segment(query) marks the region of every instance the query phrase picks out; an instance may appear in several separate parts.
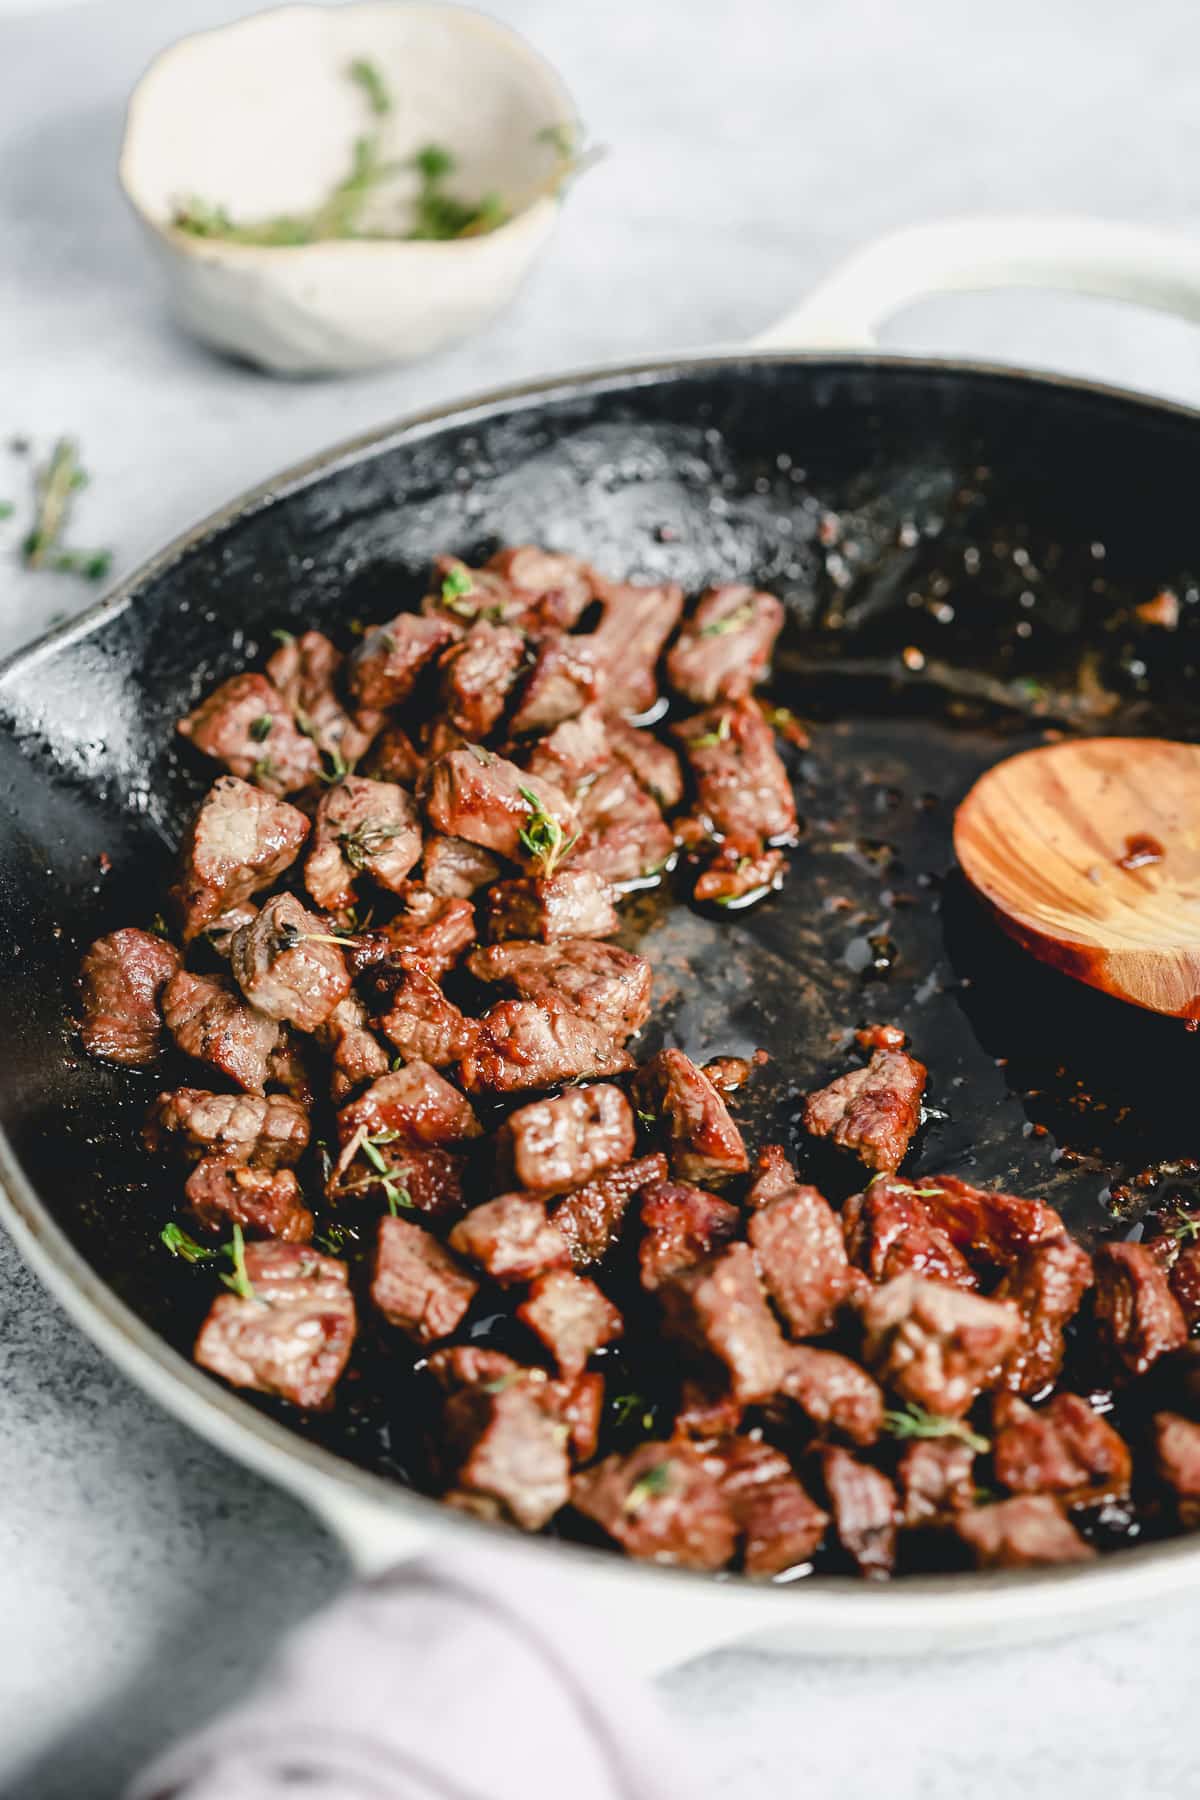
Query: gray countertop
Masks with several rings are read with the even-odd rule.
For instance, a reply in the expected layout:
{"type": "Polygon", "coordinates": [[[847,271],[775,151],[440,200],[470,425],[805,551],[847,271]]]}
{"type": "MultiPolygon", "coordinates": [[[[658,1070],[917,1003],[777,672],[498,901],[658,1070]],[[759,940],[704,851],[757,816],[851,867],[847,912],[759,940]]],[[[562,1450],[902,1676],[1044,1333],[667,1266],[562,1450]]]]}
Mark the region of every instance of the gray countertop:
{"type": "MultiPolygon", "coordinates": [[[[77,539],[114,547],[117,573],[244,486],[337,439],[454,395],[559,367],[743,337],[769,322],[853,244],[898,223],[967,210],[1053,208],[1194,228],[1200,208],[1194,68],[1200,29],[1187,0],[1145,0],[1136,15],[1078,0],[1010,0],[1002,7],[923,0],[651,0],[624,10],[605,0],[496,0],[491,9],[524,30],[562,69],[609,160],[578,188],[546,258],[513,309],[482,337],[422,365],[338,382],[279,384],[215,359],[174,330],[113,181],[123,98],[153,49],[184,30],[234,15],[220,0],[141,0],[12,12],[6,0],[0,18],[0,445],[14,432],[78,434],[94,481],[80,503],[77,539]]],[[[149,1750],[238,1690],[286,1625],[319,1605],[345,1577],[338,1551],[303,1511],[189,1435],[119,1378],[77,1334],[0,1240],[0,1791],[30,1800],[105,1800],[149,1750]]],[[[1200,1784],[1200,1752],[1185,1726],[1200,1649],[1200,1608],[1185,1601],[1168,1615],[1038,1649],[915,1663],[710,1656],[669,1679],[664,1692],[726,1792],[737,1795],[950,1796],[1172,1800],[1200,1784]]],[[[1200,401],[1197,332],[1176,322],[1089,302],[1012,294],[924,304],[891,327],[895,346],[1023,360],[1200,401]]],[[[12,647],[92,596],[65,578],[17,574],[9,562],[0,591],[0,649],[12,647]]],[[[14,494],[23,472],[0,451],[0,497],[14,494]]]]}

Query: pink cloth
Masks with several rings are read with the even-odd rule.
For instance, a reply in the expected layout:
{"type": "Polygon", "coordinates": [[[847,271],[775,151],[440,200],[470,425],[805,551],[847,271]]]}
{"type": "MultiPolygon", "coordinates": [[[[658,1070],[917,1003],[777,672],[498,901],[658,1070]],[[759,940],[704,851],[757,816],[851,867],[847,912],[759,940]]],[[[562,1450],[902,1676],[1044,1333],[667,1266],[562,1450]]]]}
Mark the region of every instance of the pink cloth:
{"type": "Polygon", "coordinates": [[[354,1587],[290,1638],[247,1700],[168,1752],[133,1784],[128,1800],[554,1800],[690,1800],[702,1792],[683,1745],[672,1736],[649,1687],[624,1669],[620,1652],[559,1573],[532,1568],[524,1556],[514,1569],[502,1554],[476,1553],[424,1558],[354,1587]]]}

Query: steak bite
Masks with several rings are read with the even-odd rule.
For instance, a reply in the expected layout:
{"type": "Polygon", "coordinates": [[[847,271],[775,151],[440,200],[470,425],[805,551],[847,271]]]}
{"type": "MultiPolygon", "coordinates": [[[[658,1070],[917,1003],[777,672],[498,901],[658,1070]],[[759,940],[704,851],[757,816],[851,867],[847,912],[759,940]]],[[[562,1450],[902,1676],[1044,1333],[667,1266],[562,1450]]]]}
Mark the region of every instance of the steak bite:
{"type": "Polygon", "coordinates": [[[692,890],[696,902],[725,905],[781,886],[787,861],[781,848],[764,848],[759,839],[730,837],[723,840],[702,872],[698,876],[692,890]]]}
{"type": "Polygon", "coordinates": [[[231,775],[257,784],[269,793],[282,796],[313,783],[321,765],[316,745],[298,730],[287,701],[265,675],[247,672],[228,679],[177,726],[177,730],[207,757],[224,764],[231,775]]]}
{"type": "Polygon", "coordinates": [[[639,1070],[635,1084],[638,1108],[661,1118],[666,1129],[672,1174],[681,1180],[699,1183],[718,1182],[748,1169],[748,1157],[740,1131],[731,1119],[723,1097],[702,1070],[679,1049],[665,1049],[639,1070]]]}
{"type": "Polygon", "coordinates": [[[467,1018],[445,995],[436,981],[422,971],[387,967],[365,981],[364,989],[379,1012],[378,1026],[405,1061],[422,1061],[438,1069],[459,1061],[473,1045],[476,1032],[475,1020],[467,1018]]]}
{"type": "Polygon", "coordinates": [[[180,968],[162,992],[163,1019],[183,1054],[205,1063],[249,1092],[263,1093],[270,1073],[270,1058],[280,1039],[280,1024],[246,1003],[225,978],[197,975],[180,968]]]}
{"type": "Polygon", "coordinates": [[[675,831],[665,822],[658,804],[624,764],[604,770],[582,796],[579,805],[581,835],[571,857],[574,869],[589,869],[614,885],[637,884],[661,873],[676,852],[675,831]]]}
{"type": "Polygon", "coordinates": [[[370,1292],[372,1300],[385,1319],[419,1344],[435,1343],[455,1332],[479,1288],[475,1280],[437,1239],[417,1224],[401,1217],[385,1216],[380,1219],[370,1292]]]}
{"type": "Polygon", "coordinates": [[[675,809],[681,803],[684,792],[684,781],[679,759],[675,752],[650,731],[632,726],[620,714],[610,713],[605,721],[607,742],[612,754],[621,762],[664,812],[675,809]]]}
{"type": "Polygon", "coordinates": [[[553,995],[541,1003],[521,1000],[501,1001],[479,1018],[477,1040],[459,1064],[459,1077],[467,1092],[516,1092],[531,1088],[547,1088],[585,1077],[611,1077],[633,1068],[633,1058],[615,1043],[605,1025],[585,1018],[553,995]]]}
{"type": "Polygon", "coordinates": [[[348,774],[325,790],[317,809],[313,839],[305,867],[304,884],[316,904],[325,911],[336,912],[352,906],[357,899],[356,876],[363,874],[388,891],[400,893],[421,852],[421,835],[416,806],[404,788],[396,784],[348,774]]]}
{"type": "Polygon", "coordinates": [[[569,1267],[570,1257],[566,1241],[557,1227],[549,1221],[544,1200],[520,1193],[504,1194],[476,1206],[455,1225],[449,1240],[453,1250],[470,1259],[501,1285],[530,1281],[550,1270],[569,1267]]]}
{"type": "Polygon", "coordinates": [[[1000,1393],[993,1404],[993,1458],[997,1481],[1014,1493],[1052,1493],[1069,1505],[1088,1504],[1128,1494],[1131,1476],[1131,1454],[1121,1437],[1082,1397],[1069,1393],[1056,1394],[1045,1407],[1035,1410],[1011,1394],[1000,1393]]]}
{"type": "Polygon", "coordinates": [[[411,788],[415,786],[425,766],[425,759],[400,724],[390,723],[376,736],[361,771],[375,779],[396,783],[411,788]]]}
{"type": "Polygon", "coordinates": [[[776,1575],[807,1561],[819,1547],[829,1522],[829,1515],[812,1500],[795,1475],[785,1456],[777,1448],[750,1437],[729,1437],[702,1452],[704,1467],[715,1477],[743,1538],[742,1562],[745,1574],[763,1577],[776,1575]]]}
{"type": "Polygon", "coordinates": [[[302,1244],[275,1242],[252,1243],[245,1249],[244,1268],[249,1294],[224,1293],[215,1300],[197,1338],[193,1353],[196,1363],[236,1386],[276,1395],[306,1409],[325,1407],[346,1365],[355,1336],[356,1318],[345,1265],[302,1244]]]}
{"type": "Polygon", "coordinates": [[[153,1063],[161,1050],[163,1022],[159,1007],[160,995],[181,966],[180,952],[164,938],[129,926],[95,940],[83,957],[80,970],[82,1020],[79,1032],[87,1054],[122,1066],[139,1067],[153,1063]]]}
{"type": "Polygon", "coordinates": [[[421,610],[425,616],[441,619],[450,624],[457,637],[465,625],[484,617],[496,623],[523,625],[535,598],[516,591],[501,569],[490,562],[484,569],[471,569],[456,556],[440,555],[433,558],[433,588],[421,601],[421,610]]]}
{"type": "Polygon", "coordinates": [[[1094,1282],[1091,1260],[1066,1232],[1035,1244],[1020,1255],[997,1289],[994,1297],[1016,1302],[1022,1317],[1021,1335],[1003,1367],[1002,1386],[1016,1393],[1035,1394],[1059,1377],[1065,1351],[1064,1328],[1078,1310],[1085,1292],[1094,1282]]]}
{"type": "Polygon", "coordinates": [[[849,1257],[878,1284],[906,1274],[942,1281],[967,1290],[978,1287],[978,1277],[929,1202],[931,1192],[915,1188],[913,1184],[894,1176],[882,1175],[873,1179],[862,1193],[851,1198],[843,1210],[842,1221],[849,1257]]]}
{"type": "Polygon", "coordinates": [[[976,1501],[976,1484],[974,1476],[975,1450],[961,1440],[943,1439],[917,1440],[908,1444],[900,1458],[897,1471],[901,1497],[901,1522],[909,1528],[950,1523],[957,1513],[974,1508],[976,1501]]]}
{"type": "Polygon", "coordinates": [[[619,1089],[605,1083],[570,1089],[553,1098],[532,1103],[511,1114],[496,1135],[497,1162],[504,1178],[511,1176],[519,1186],[545,1196],[563,1194],[631,1158],[635,1144],[635,1127],[629,1104],[619,1089]]]}
{"type": "Polygon", "coordinates": [[[172,1149],[194,1162],[215,1155],[266,1170],[296,1163],[309,1143],[309,1119],[304,1107],[286,1095],[221,1094],[185,1087],[158,1095],[143,1130],[143,1142],[150,1153],[172,1149]]]}
{"type": "Polygon", "coordinates": [[[1076,1531],[1053,1498],[1047,1495],[1028,1495],[958,1512],[954,1519],[954,1530],[971,1551],[979,1568],[1025,1568],[1088,1561],[1097,1553],[1076,1531]]]}
{"type": "Polygon", "coordinates": [[[501,865],[488,851],[462,838],[448,837],[438,833],[430,833],[425,841],[421,871],[422,884],[428,893],[440,899],[451,898],[468,899],[481,888],[486,888],[500,877],[501,865]]]}
{"type": "Polygon", "coordinates": [[[738,583],[707,589],[682,628],[667,657],[667,677],[671,688],[697,705],[706,706],[718,700],[743,699],[768,672],[772,650],[784,622],[784,608],[776,596],[738,583]]]}
{"type": "Polygon", "coordinates": [[[586,1018],[604,1026],[622,1041],[640,1031],[649,1019],[652,978],[651,964],[644,956],[618,947],[581,938],[554,945],[512,942],[478,948],[467,958],[467,967],[478,980],[505,984],[523,999],[542,1002],[555,997],[586,1018]]]}
{"type": "Polygon", "coordinates": [[[807,1345],[790,1346],[780,1390],[818,1427],[830,1427],[860,1446],[875,1443],[883,1430],[885,1411],[884,1396],[879,1386],[858,1363],[836,1352],[817,1349],[807,1345]]]}
{"type": "Polygon", "coordinates": [[[204,929],[203,936],[206,943],[218,957],[228,962],[233,934],[242,926],[252,922],[258,913],[258,908],[252,901],[245,901],[236,906],[232,907],[204,929]]]}
{"type": "Polygon", "coordinates": [[[858,1283],[848,1261],[840,1222],[816,1187],[799,1184],[750,1216],[748,1234],[762,1279],[791,1337],[820,1336],[832,1329],[842,1307],[858,1283]]]}
{"type": "Polygon", "coordinates": [[[401,705],[409,698],[421,674],[439,652],[460,635],[460,630],[446,619],[403,612],[386,625],[369,632],[349,660],[348,685],[362,707],[382,711],[401,705]]]}
{"type": "Polygon", "coordinates": [[[618,1240],[629,1204],[636,1195],[654,1183],[663,1181],[667,1173],[667,1160],[661,1153],[655,1153],[616,1168],[559,1199],[551,1208],[549,1216],[567,1241],[573,1267],[582,1269],[602,1260],[618,1240]]]}
{"type": "Polygon", "coordinates": [[[897,1524],[897,1496],[889,1478],[879,1470],[864,1463],[840,1446],[827,1446],[821,1453],[821,1467],[837,1536],[844,1550],[852,1557],[863,1577],[878,1579],[888,1578],[894,1568],[897,1524]]]}
{"type": "Polygon", "coordinates": [[[587,706],[575,716],[562,721],[544,736],[535,740],[522,750],[524,765],[530,772],[551,782],[578,802],[580,787],[612,762],[613,754],[611,726],[597,706],[587,706]]]}
{"type": "Polygon", "coordinates": [[[321,1027],[350,992],[351,980],[341,953],[321,919],[310,913],[292,894],[280,893],[266,902],[255,920],[235,932],[230,949],[230,965],[234,976],[250,1004],[273,1020],[284,1020],[309,1033],[321,1027]]]}
{"type": "Polygon", "coordinates": [[[738,1401],[751,1405],[768,1399],[779,1390],[788,1368],[788,1352],[760,1285],[749,1246],[736,1242],[693,1268],[665,1277],[659,1288],[667,1332],[714,1359],[728,1371],[732,1393],[738,1401]]]}
{"type": "Polygon", "coordinates": [[[331,1055],[331,1096],[335,1103],[343,1102],[360,1088],[388,1072],[391,1058],[368,1028],[366,1008],[357,994],[350,993],[335,1009],[315,1033],[317,1044],[331,1055]]]}
{"type": "Polygon", "coordinates": [[[340,1142],[345,1145],[359,1133],[371,1137],[392,1133],[407,1144],[421,1147],[455,1145],[481,1135],[481,1128],[471,1106],[462,1094],[427,1063],[414,1061],[377,1079],[366,1091],[339,1112],[337,1122],[340,1142]]]}
{"type": "Polygon", "coordinates": [[[182,933],[185,944],[252,895],[272,885],[294,861],[310,831],[309,821],[300,810],[234,777],[219,777],[202,803],[181,848],[179,878],[171,893],[182,918],[182,933]]]}
{"type": "Polygon", "coordinates": [[[467,739],[477,741],[487,737],[503,715],[511,689],[524,663],[525,639],[522,631],[482,618],[473,623],[461,639],[447,648],[440,657],[441,701],[447,721],[467,739]]]}
{"type": "Polygon", "coordinates": [[[544,875],[549,874],[579,830],[576,810],[561,789],[493,753],[473,745],[440,755],[430,766],[424,779],[423,798],[429,821],[444,835],[462,838],[544,875]]]}
{"type": "Polygon", "coordinates": [[[859,1303],[864,1325],[864,1359],[885,1387],[932,1412],[951,1417],[962,1417],[982,1390],[997,1384],[1003,1363],[1020,1337],[1021,1317],[1012,1302],[985,1299],[942,1283],[909,1274],[896,1277],[865,1295],[859,1303]]]}
{"type": "Polygon", "coordinates": [[[401,968],[420,970],[438,981],[453,968],[464,952],[476,943],[475,911],[469,899],[440,899],[421,890],[409,889],[407,910],[381,927],[360,935],[356,947],[347,956],[356,976],[381,962],[401,968]]]}
{"type": "Polygon", "coordinates": [[[745,1409],[732,1395],[692,1376],[686,1376],[681,1385],[679,1407],[674,1420],[674,1435],[704,1444],[713,1443],[737,1433],[742,1425],[745,1409]]]}
{"type": "Polygon", "coordinates": [[[216,1156],[203,1159],[193,1169],[184,1187],[191,1213],[205,1230],[218,1236],[238,1224],[249,1237],[271,1237],[287,1242],[308,1243],[313,1236],[314,1218],[305,1205],[293,1170],[254,1168],[216,1156]]]}
{"type": "Polygon", "coordinates": [[[807,1097],[804,1109],[804,1126],[815,1137],[830,1137],[839,1148],[855,1151],[869,1168],[890,1174],[897,1169],[921,1120],[921,1100],[927,1077],[926,1067],[902,1051],[875,1051],[866,1067],[850,1071],[807,1097]]]}
{"type": "Polygon", "coordinates": [[[640,1215],[645,1232],[639,1251],[642,1286],[653,1292],[669,1277],[697,1265],[736,1235],[741,1222],[738,1209],[721,1198],[689,1184],[659,1180],[644,1188],[640,1215]]]}
{"type": "Polygon", "coordinates": [[[609,709],[634,715],[648,711],[658,698],[657,663],[683,612],[683,590],[674,583],[647,585],[609,581],[596,575],[593,582],[603,609],[600,624],[586,642],[593,665],[600,675],[600,690],[609,709]]]}
{"type": "Polygon", "coordinates": [[[1171,1290],[1183,1313],[1190,1334],[1200,1322],[1200,1245],[1193,1243],[1180,1249],[1170,1267],[1169,1280],[1171,1290]]]}
{"type": "Polygon", "coordinates": [[[516,1309],[518,1318],[529,1327],[554,1358],[561,1375],[569,1382],[582,1375],[592,1353],[623,1335],[624,1323],[621,1314],[595,1283],[562,1267],[539,1274],[532,1282],[528,1296],[516,1309]]]}
{"type": "MultiPolygon", "coordinates": [[[[745,1197],[747,1207],[756,1210],[789,1193],[799,1184],[798,1174],[780,1144],[766,1144],[755,1159],[752,1183],[745,1197]]],[[[707,1065],[705,1071],[722,1093],[727,1090],[714,1073],[711,1065],[707,1065]]]]}
{"type": "Polygon", "coordinates": [[[503,1377],[462,1388],[448,1397],[443,1416],[447,1466],[454,1486],[461,1491],[498,1502],[505,1514],[528,1531],[539,1531],[567,1501],[570,1493],[569,1431],[548,1383],[541,1387],[524,1378],[509,1382],[503,1377]]]}
{"type": "Polygon", "coordinates": [[[1033,1247],[1065,1235],[1060,1215],[1043,1201],[977,1188],[953,1176],[937,1176],[922,1179],[919,1196],[926,1201],[930,1217],[943,1226],[960,1250],[986,1271],[1009,1269],[1033,1247]]]}
{"type": "Polygon", "coordinates": [[[685,755],[696,792],[696,813],[702,824],[719,837],[753,837],[768,841],[790,841],[798,830],[795,802],[787,771],[779,755],[772,731],[755,701],[744,699],[718,704],[682,721],[672,729],[685,755]]]}
{"type": "Polygon", "coordinates": [[[1143,1375],[1162,1354],[1180,1348],[1188,1339],[1187,1325],[1181,1309],[1170,1288],[1167,1272],[1145,1244],[1120,1242],[1102,1244],[1093,1258],[1096,1288],[1094,1314],[1098,1331],[1109,1349],[1130,1376],[1143,1375]]]}
{"type": "Polygon", "coordinates": [[[342,705],[335,684],[344,659],[328,637],[316,630],[308,630],[298,636],[286,636],[266,663],[266,673],[287,704],[299,729],[337,766],[353,767],[370,748],[382,721],[378,714],[362,713],[353,718],[342,705]]]}
{"type": "Polygon", "coordinates": [[[566,553],[550,551],[534,544],[499,549],[488,561],[482,578],[501,578],[526,610],[527,621],[531,623],[535,617],[542,622],[568,628],[576,623],[596,594],[598,577],[589,564],[582,559],[566,553]]]}
{"type": "Polygon", "coordinates": [[[602,691],[603,679],[592,658],[590,639],[550,629],[539,636],[532,665],[522,687],[508,727],[515,737],[547,732],[577,715],[591,704],[602,691]]]}
{"type": "Polygon", "coordinates": [[[614,935],[620,927],[609,882],[592,870],[569,868],[547,877],[527,877],[502,881],[490,887],[486,896],[487,935],[493,943],[513,939],[551,943],[565,939],[601,939],[614,935]]]}
{"type": "Polygon", "coordinates": [[[601,1528],[632,1557],[707,1571],[722,1569],[734,1555],[738,1528],[719,1481],[709,1470],[700,1454],[686,1442],[645,1442],[629,1455],[614,1454],[576,1476],[570,1491],[574,1508],[601,1528]]]}
{"type": "Polygon", "coordinates": [[[1189,1530],[1200,1526],[1200,1425],[1177,1413],[1165,1411],[1154,1414],[1153,1431],[1155,1464],[1159,1475],[1171,1492],[1180,1525],[1189,1530]]]}

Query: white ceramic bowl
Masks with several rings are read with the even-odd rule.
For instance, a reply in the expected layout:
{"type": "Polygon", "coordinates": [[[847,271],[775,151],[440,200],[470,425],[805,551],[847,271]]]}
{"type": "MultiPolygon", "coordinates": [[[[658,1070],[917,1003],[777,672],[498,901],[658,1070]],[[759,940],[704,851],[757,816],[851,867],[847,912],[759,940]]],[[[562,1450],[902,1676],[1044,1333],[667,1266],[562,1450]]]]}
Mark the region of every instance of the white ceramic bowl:
{"type": "MultiPolygon", "coordinates": [[[[552,189],[562,154],[546,136],[548,127],[576,138],[578,121],[569,95],[554,70],[514,32],[473,10],[412,0],[369,0],[339,7],[290,5],[179,41],[154,61],[131,96],[120,163],[120,180],[168,277],[172,300],[183,323],[206,342],[282,374],[336,373],[423,355],[475,329],[508,302],[552,229],[560,202],[552,189]],[[387,160],[405,161],[427,143],[443,144],[456,158],[449,191],[473,203],[495,192],[512,216],[490,233],[444,241],[353,239],[268,248],[194,235],[171,225],[176,206],[194,199],[225,208],[238,223],[311,208],[346,174],[356,137],[377,128],[387,160]],[[374,120],[346,70],[358,58],[374,63],[394,102],[388,116],[374,120]]],[[[414,172],[371,201],[375,222],[404,229],[418,182],[414,172]]]]}

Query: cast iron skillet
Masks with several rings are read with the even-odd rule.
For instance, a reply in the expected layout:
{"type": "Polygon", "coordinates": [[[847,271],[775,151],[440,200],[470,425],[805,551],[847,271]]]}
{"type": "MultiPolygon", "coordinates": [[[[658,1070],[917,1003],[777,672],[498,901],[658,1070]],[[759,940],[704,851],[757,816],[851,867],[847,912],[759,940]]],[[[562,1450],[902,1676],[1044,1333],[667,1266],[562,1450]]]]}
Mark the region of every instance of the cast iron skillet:
{"type": "MultiPolygon", "coordinates": [[[[318,625],[345,642],[350,620],[383,618],[419,598],[434,551],[477,559],[500,544],[534,540],[583,554],[609,572],[702,585],[743,578],[774,588],[789,608],[771,696],[814,723],[812,750],[792,755],[804,832],[783,891],[750,912],[709,918],[661,893],[635,907],[633,926],[659,971],[659,1005],[646,1049],[665,1038],[708,1056],[766,1047],[773,1061],[741,1106],[753,1138],[781,1137],[809,1171],[851,1185],[815,1162],[797,1127],[800,1094],[844,1065],[844,1032],[870,1017],[901,1023],[931,1070],[930,1113],[910,1167],[1046,1195],[1083,1239],[1130,1230],[1148,1201],[1188,1183],[1183,1164],[1194,1151],[1196,1045],[1178,1024],[1126,1009],[1027,960],[976,910],[951,869],[953,807],[984,766],[1059,729],[1197,736],[1199,414],[1080,384],[936,362],[783,356],[704,358],[566,379],[424,418],[328,454],[240,501],[168,550],[101,605],[0,668],[0,1177],[0,1216],[74,1316],[141,1382],[208,1435],[352,1526],[364,1555],[378,1558],[436,1532],[479,1544],[496,1533],[406,1490],[422,1473],[402,1398],[371,1366],[329,1417],[309,1420],[231,1394],[184,1360],[210,1283],[165,1257],[157,1232],[176,1207],[175,1185],[134,1148],[140,1117],[161,1078],[114,1071],[80,1056],[69,1017],[79,950],[100,931],[153,918],[183,824],[213,774],[176,743],[174,720],[215,682],[266,654],[271,628],[318,625]],[[1168,584],[1185,600],[1178,633],[1140,626],[1129,610],[1168,584]]],[[[1200,1572],[1200,1542],[1147,1545],[1119,1521],[1109,1537],[1129,1544],[1092,1567],[1014,1578],[920,1575],[874,1592],[834,1571],[779,1591],[637,1567],[570,1545],[511,1543],[511,1554],[550,1555],[629,1608],[655,1606],[663,1661],[666,1609],[688,1618],[687,1641],[740,1634],[795,1648],[913,1644],[1024,1634],[1175,1589],[1200,1572]]]]}

